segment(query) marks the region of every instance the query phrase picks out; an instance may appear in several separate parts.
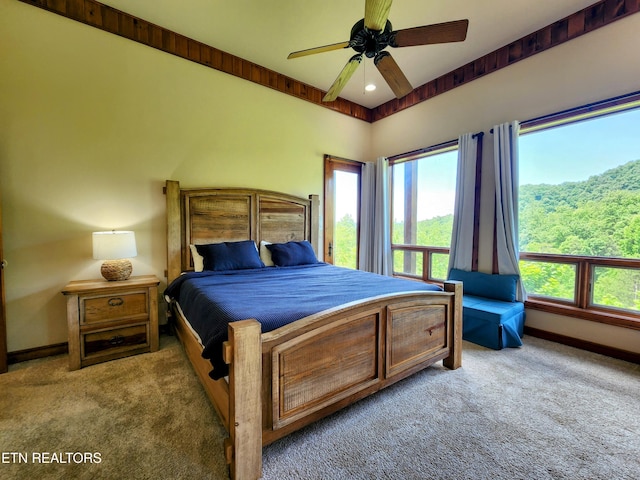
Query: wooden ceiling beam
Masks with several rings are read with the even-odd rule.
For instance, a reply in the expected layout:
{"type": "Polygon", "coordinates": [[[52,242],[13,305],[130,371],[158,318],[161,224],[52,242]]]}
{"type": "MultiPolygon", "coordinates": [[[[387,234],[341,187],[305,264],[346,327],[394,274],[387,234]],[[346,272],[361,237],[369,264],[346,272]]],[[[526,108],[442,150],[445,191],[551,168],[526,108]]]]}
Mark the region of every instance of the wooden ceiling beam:
{"type": "Polygon", "coordinates": [[[146,21],[93,0],[20,0],[21,2],[41,8],[80,22],[220,71],[261,85],[332,110],[369,122],[375,122],[491,73],[633,14],[640,12],[640,0],[601,0],[563,19],[559,20],[418,87],[401,99],[394,99],[371,109],[339,97],[333,102],[322,102],[324,91],[279,73],[146,21]]]}
{"type": "Polygon", "coordinates": [[[341,98],[333,102],[321,102],[326,92],[317,88],[195,40],[93,0],[19,0],[24,3],[32,5],[99,29],[137,42],[176,56],[261,85],[338,112],[369,122],[371,121],[371,109],[341,98]]]}
{"type": "Polygon", "coordinates": [[[557,21],[477,59],[416,88],[405,97],[389,101],[374,108],[372,122],[379,120],[472,81],[522,60],[549,49],[640,11],[640,0],[602,0],[565,18],[557,21]]]}

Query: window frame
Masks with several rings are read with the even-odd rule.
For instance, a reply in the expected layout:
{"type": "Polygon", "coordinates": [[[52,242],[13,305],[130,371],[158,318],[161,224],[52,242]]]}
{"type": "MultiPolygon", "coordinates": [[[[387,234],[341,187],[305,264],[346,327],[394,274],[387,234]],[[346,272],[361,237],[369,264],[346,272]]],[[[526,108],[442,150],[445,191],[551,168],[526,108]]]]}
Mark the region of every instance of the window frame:
{"type": "MultiPolygon", "coordinates": [[[[392,258],[397,250],[405,253],[405,264],[412,255],[416,255],[416,270],[417,268],[417,256],[422,256],[422,272],[393,271],[393,276],[431,283],[442,284],[445,279],[435,278],[432,271],[434,255],[450,253],[450,247],[441,247],[420,245],[408,243],[397,244],[391,241],[392,258]]],[[[390,211],[390,234],[393,241],[393,225],[394,221],[393,208],[393,185],[394,165],[415,161],[432,156],[459,150],[459,140],[455,139],[428,147],[397,155],[388,157],[390,172],[390,211]]],[[[405,211],[404,215],[405,229],[407,225],[407,205],[414,205],[413,197],[417,195],[417,184],[412,184],[410,189],[406,189],[407,179],[405,179],[405,211]],[[407,201],[407,190],[412,197],[407,201]]],[[[479,218],[479,190],[477,190],[476,205],[476,218],[479,218]]],[[[475,248],[475,264],[477,269],[477,248],[475,248]]],[[[481,165],[477,165],[476,174],[479,175],[481,165]]],[[[474,242],[477,238],[477,227],[474,231],[474,242]]],[[[481,153],[482,147],[481,140],[478,147],[481,153]]],[[[410,218],[408,224],[412,222],[414,218],[410,218]]]]}
{"type": "MultiPolygon", "coordinates": [[[[640,330],[640,312],[593,304],[594,274],[596,267],[640,269],[640,258],[599,257],[589,256],[523,252],[519,253],[519,260],[549,263],[575,265],[574,297],[572,301],[529,293],[525,303],[525,308],[622,327],[640,330]]],[[[640,91],[613,98],[525,121],[520,123],[520,135],[536,132],[626,111],[640,108],[640,91]]]]}
{"type": "Polygon", "coordinates": [[[335,219],[335,179],[334,172],[339,171],[357,174],[358,178],[357,205],[357,216],[356,220],[357,224],[356,241],[356,268],[359,268],[359,242],[360,244],[361,207],[362,169],[363,163],[359,161],[346,159],[326,154],[324,154],[324,236],[323,246],[324,244],[323,258],[325,262],[334,265],[333,247],[335,232],[334,233],[335,219]]]}

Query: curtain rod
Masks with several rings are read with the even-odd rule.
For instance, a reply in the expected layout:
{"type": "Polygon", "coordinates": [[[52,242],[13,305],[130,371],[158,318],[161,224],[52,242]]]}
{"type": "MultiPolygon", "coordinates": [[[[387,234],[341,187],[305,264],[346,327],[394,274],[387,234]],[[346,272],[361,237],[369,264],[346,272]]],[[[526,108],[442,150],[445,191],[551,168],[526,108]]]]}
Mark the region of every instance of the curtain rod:
{"type": "MultiPolygon", "coordinates": [[[[576,120],[592,118],[597,116],[633,108],[640,106],[640,91],[636,91],[631,93],[618,96],[568,109],[558,112],[537,117],[520,122],[521,129],[521,133],[525,133],[535,129],[537,130],[567,122],[569,120],[575,118],[576,120]]],[[[489,133],[494,134],[493,127],[489,133]]]]}
{"type": "MultiPolygon", "coordinates": [[[[414,157],[418,157],[424,155],[440,150],[447,149],[452,149],[458,145],[459,141],[458,139],[454,139],[456,140],[451,140],[435,145],[429,147],[425,147],[415,150],[408,152],[387,157],[388,161],[391,163],[402,160],[402,161],[406,161],[414,159],[414,157]]],[[[472,134],[472,138],[481,138],[484,134],[483,130],[479,132],[472,134]]]]}

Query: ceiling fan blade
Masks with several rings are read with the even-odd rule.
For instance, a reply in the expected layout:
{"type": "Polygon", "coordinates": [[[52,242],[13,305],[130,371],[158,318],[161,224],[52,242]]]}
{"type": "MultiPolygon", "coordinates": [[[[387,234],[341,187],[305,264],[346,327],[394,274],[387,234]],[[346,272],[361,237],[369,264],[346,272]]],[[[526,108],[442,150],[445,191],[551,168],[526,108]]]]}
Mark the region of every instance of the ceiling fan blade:
{"type": "Polygon", "coordinates": [[[387,51],[380,52],[375,58],[374,62],[379,71],[397,98],[402,98],[413,90],[413,88],[391,55],[387,51]]]}
{"type": "Polygon", "coordinates": [[[422,45],[444,43],[464,41],[466,38],[469,21],[465,19],[460,20],[399,30],[392,33],[389,45],[393,47],[401,47],[422,45]]]}
{"type": "Polygon", "coordinates": [[[389,14],[392,2],[392,0],[366,0],[364,22],[365,27],[370,30],[379,31],[384,30],[389,14]]]}
{"type": "Polygon", "coordinates": [[[358,67],[362,60],[362,54],[358,54],[353,56],[345,66],[330,88],[326,95],[322,99],[323,102],[330,102],[335,100],[358,67]]]}
{"type": "Polygon", "coordinates": [[[309,49],[293,52],[289,54],[287,58],[290,59],[296,58],[304,56],[336,50],[349,47],[350,43],[349,41],[345,41],[347,42],[342,42],[309,49]]]}

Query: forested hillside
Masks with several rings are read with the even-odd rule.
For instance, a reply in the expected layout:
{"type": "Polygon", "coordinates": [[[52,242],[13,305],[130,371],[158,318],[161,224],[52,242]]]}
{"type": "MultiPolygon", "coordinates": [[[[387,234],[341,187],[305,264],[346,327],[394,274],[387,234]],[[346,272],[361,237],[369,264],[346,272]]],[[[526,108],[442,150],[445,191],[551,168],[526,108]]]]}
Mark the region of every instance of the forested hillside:
{"type": "MultiPolygon", "coordinates": [[[[567,182],[555,185],[543,184],[521,186],[519,200],[520,251],[525,252],[632,258],[640,258],[640,158],[579,182],[567,182]]],[[[637,310],[640,306],[637,293],[640,289],[640,272],[627,269],[598,267],[595,272],[594,303],[637,310]]],[[[521,261],[521,272],[527,292],[571,300],[574,294],[575,268],[571,265],[526,261],[521,261]]],[[[417,221],[417,245],[449,247],[453,221],[453,214],[417,221]]],[[[355,249],[356,225],[353,218],[347,216],[338,222],[337,228],[344,243],[336,241],[336,259],[343,265],[355,267],[355,249]]],[[[446,278],[448,255],[434,255],[432,274],[434,278],[446,278]]],[[[404,222],[394,221],[391,241],[396,244],[406,243],[403,237],[404,222]]],[[[422,274],[422,256],[407,253],[415,262],[409,273],[422,274]]],[[[398,252],[393,259],[396,272],[404,271],[405,254],[398,252]]]]}
{"type": "Polygon", "coordinates": [[[520,251],[599,256],[640,257],[640,159],[625,164],[580,182],[567,182],[556,185],[521,185],[519,201],[520,251]]]}
{"type": "MultiPolygon", "coordinates": [[[[567,182],[556,185],[541,184],[521,186],[519,199],[520,251],[600,256],[640,257],[640,160],[636,160],[580,182],[567,182]]],[[[449,246],[454,215],[447,215],[417,222],[417,244],[429,246],[449,246]]],[[[393,243],[403,243],[403,222],[395,221],[393,228],[393,243]]]]}
{"type": "MultiPolygon", "coordinates": [[[[520,186],[519,207],[520,250],[526,252],[633,258],[640,258],[640,160],[636,160],[604,172],[580,182],[567,182],[556,185],[541,184],[535,185],[524,185],[520,186]]],[[[637,293],[640,289],[640,273],[633,270],[598,267],[595,272],[593,301],[598,304],[637,310],[640,305],[637,293]]],[[[575,268],[571,265],[524,261],[519,264],[527,292],[570,300],[574,297],[575,268]]],[[[417,244],[428,246],[449,246],[453,220],[453,215],[417,221],[417,244]]],[[[433,276],[440,279],[446,277],[447,259],[443,254],[434,258],[433,276]]],[[[395,222],[393,227],[393,243],[403,243],[403,222],[395,222]]],[[[397,254],[394,261],[396,271],[403,271],[403,254],[397,254]]],[[[413,273],[420,273],[422,268],[421,256],[416,256],[416,269],[413,273]]]]}

